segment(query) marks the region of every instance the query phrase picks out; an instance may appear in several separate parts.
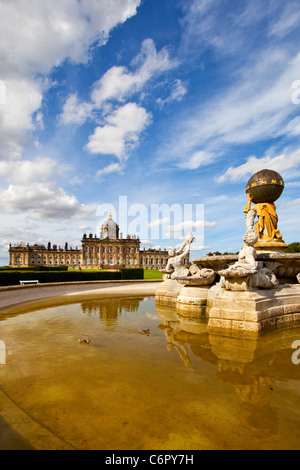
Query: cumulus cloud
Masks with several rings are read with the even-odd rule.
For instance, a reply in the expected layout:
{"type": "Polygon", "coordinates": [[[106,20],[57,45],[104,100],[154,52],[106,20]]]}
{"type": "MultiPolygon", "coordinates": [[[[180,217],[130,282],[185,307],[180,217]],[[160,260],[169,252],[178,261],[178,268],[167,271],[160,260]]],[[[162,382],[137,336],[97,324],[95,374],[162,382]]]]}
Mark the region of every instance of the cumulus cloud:
{"type": "MultiPolygon", "coordinates": [[[[124,168],[124,163],[129,155],[129,150],[134,148],[138,143],[140,134],[151,122],[151,114],[147,112],[145,108],[131,101],[123,104],[135,94],[143,91],[145,86],[150,80],[179,65],[176,61],[171,59],[166,48],[157,51],[153,40],[149,38],[143,41],[140,51],[132,61],[129,68],[122,66],[113,66],[98,80],[93,84],[89,101],[80,101],[76,93],[69,96],[64,104],[62,113],[59,119],[61,124],[72,124],[81,125],[89,118],[102,120],[102,124],[96,127],[88,139],[85,149],[92,154],[103,154],[116,156],[122,164],[118,163],[112,163],[97,172],[98,179],[113,172],[121,173],[124,168]]],[[[179,79],[173,86],[170,101],[181,100],[186,91],[183,83],[179,79]]]]}
{"type": "Polygon", "coordinates": [[[239,181],[264,168],[269,168],[275,171],[279,172],[291,169],[297,167],[300,163],[300,149],[288,155],[282,154],[275,157],[266,156],[261,158],[257,158],[256,156],[250,156],[244,164],[234,167],[228,168],[224,174],[217,177],[216,180],[217,182],[222,183],[229,180],[234,181],[239,181]]]}
{"type": "Polygon", "coordinates": [[[66,219],[83,217],[96,212],[96,205],[84,205],[79,203],[75,196],[68,195],[63,189],[58,187],[53,183],[36,183],[31,186],[21,184],[17,185],[9,185],[8,189],[0,191],[0,210],[4,213],[28,213],[35,219],[39,220],[44,219],[66,219]]]}
{"type": "Polygon", "coordinates": [[[5,159],[19,157],[36,127],[41,121],[41,114],[38,123],[34,121],[33,116],[41,107],[44,92],[51,84],[46,78],[54,67],[58,67],[67,59],[75,63],[88,62],[90,44],[103,44],[107,41],[111,29],[136,13],[141,0],[80,0],[60,0],[59,2],[51,0],[32,0],[28,3],[20,0],[16,0],[12,2],[1,1],[0,6],[0,45],[1,73],[0,80],[5,83],[5,104],[0,104],[0,156],[5,159]]]}
{"type": "Polygon", "coordinates": [[[68,95],[68,97],[63,107],[63,112],[59,118],[61,123],[64,124],[74,123],[78,125],[82,125],[87,119],[87,118],[92,116],[93,108],[93,104],[85,102],[81,102],[78,98],[77,92],[75,94],[68,95]]]}
{"type": "Polygon", "coordinates": [[[105,100],[115,100],[120,101],[136,92],[140,91],[145,84],[155,75],[158,75],[175,67],[178,64],[170,59],[167,49],[163,48],[158,53],[152,39],[149,38],[143,41],[140,53],[136,56],[132,62],[132,66],[136,68],[132,73],[125,67],[113,67],[106,72],[94,86],[91,98],[95,105],[99,107],[105,100]]]}
{"type": "Polygon", "coordinates": [[[139,135],[150,123],[151,116],[144,108],[139,106],[134,103],[128,103],[125,105],[118,108],[110,115],[106,117],[106,124],[103,126],[98,126],[95,130],[93,134],[89,137],[89,141],[86,147],[89,152],[95,154],[99,153],[104,154],[114,155],[120,160],[125,159],[127,149],[137,144],[139,135]]]}
{"type": "MultiPolygon", "coordinates": [[[[89,102],[80,102],[76,93],[69,96],[63,107],[63,111],[60,117],[60,122],[64,124],[72,123],[79,125],[83,124],[87,119],[93,116],[93,111],[101,109],[105,113],[105,103],[110,102],[123,102],[137,92],[141,92],[143,88],[150,79],[168,70],[172,69],[178,65],[176,61],[170,59],[169,54],[166,48],[157,51],[153,40],[149,38],[143,41],[140,52],[133,60],[131,64],[132,71],[123,66],[113,66],[98,80],[93,85],[89,102]]],[[[183,94],[183,84],[180,88],[180,81],[174,86],[173,95],[173,99],[179,99],[179,96],[183,94]]]]}
{"type": "MultiPolygon", "coordinates": [[[[39,144],[35,140],[35,130],[43,128],[43,116],[41,112],[44,94],[53,84],[49,78],[53,68],[61,66],[66,60],[76,63],[87,63],[92,45],[101,47],[108,39],[111,29],[136,14],[140,0],[59,0],[32,0],[28,2],[15,0],[10,2],[0,1],[0,54],[1,64],[0,81],[1,85],[0,108],[0,178],[10,183],[8,187],[0,191],[0,209],[3,214],[29,214],[31,219],[48,220],[84,217],[91,214],[96,208],[92,205],[80,204],[76,197],[68,194],[54,182],[56,174],[59,170],[57,162],[49,158],[40,157],[33,160],[23,159],[23,151],[39,144]]],[[[80,102],[75,94],[69,97],[64,109],[66,120],[74,120],[75,110],[77,122],[81,124],[92,110],[90,106],[80,102]]]]}
{"type": "Polygon", "coordinates": [[[23,185],[29,185],[36,182],[48,181],[51,176],[52,176],[56,163],[53,159],[39,157],[32,161],[28,160],[12,161],[3,162],[5,161],[0,161],[0,178],[8,181],[13,184],[19,184],[21,181],[23,185]]]}
{"type": "Polygon", "coordinates": [[[28,3],[21,0],[15,0],[11,2],[2,1],[0,5],[1,31],[1,44],[0,48],[3,59],[3,73],[33,73],[38,72],[48,74],[52,68],[58,66],[67,58],[76,63],[88,61],[88,49],[92,43],[103,44],[107,41],[110,32],[118,23],[122,23],[132,16],[136,14],[137,8],[140,4],[140,0],[62,0],[58,2],[54,0],[32,0],[28,3]]]}

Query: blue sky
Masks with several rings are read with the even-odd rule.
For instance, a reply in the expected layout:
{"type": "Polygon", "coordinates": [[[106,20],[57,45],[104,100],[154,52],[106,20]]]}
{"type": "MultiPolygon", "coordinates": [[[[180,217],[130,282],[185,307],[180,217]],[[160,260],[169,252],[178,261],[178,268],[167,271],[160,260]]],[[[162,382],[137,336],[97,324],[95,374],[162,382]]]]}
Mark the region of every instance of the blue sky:
{"type": "Polygon", "coordinates": [[[300,13],[298,1],[260,0],[38,0],[8,2],[0,0],[0,264],[8,264],[8,242],[68,243],[79,246],[83,232],[98,234],[107,207],[114,210],[123,232],[140,234],[144,246],[175,247],[189,230],[194,229],[196,236],[192,259],[212,251],[236,251],[240,249],[244,232],[245,187],[250,175],[266,167],[278,171],[285,179],[285,191],[277,203],[280,229],[286,242],[299,241],[300,175],[300,13]],[[127,214],[120,201],[126,198],[127,214]],[[158,214],[157,207],[167,209],[158,214]]]}

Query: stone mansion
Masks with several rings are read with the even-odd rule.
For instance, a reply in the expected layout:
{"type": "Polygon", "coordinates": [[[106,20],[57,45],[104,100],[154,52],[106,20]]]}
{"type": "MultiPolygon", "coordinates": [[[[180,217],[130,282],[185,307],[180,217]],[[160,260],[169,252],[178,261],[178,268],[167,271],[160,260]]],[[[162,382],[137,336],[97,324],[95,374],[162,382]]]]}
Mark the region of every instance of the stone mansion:
{"type": "Polygon", "coordinates": [[[21,243],[16,245],[9,244],[9,266],[15,267],[45,266],[50,267],[61,266],[65,265],[74,269],[109,269],[114,270],[123,267],[141,267],[145,269],[163,269],[166,265],[169,257],[167,249],[162,250],[150,248],[141,250],[139,238],[134,235],[128,235],[125,239],[120,232],[119,227],[109,214],[107,221],[101,226],[100,237],[84,234],[81,242],[82,248],[70,248],[67,242],[63,248],[49,242],[47,246],[35,244],[34,245],[21,243]]]}

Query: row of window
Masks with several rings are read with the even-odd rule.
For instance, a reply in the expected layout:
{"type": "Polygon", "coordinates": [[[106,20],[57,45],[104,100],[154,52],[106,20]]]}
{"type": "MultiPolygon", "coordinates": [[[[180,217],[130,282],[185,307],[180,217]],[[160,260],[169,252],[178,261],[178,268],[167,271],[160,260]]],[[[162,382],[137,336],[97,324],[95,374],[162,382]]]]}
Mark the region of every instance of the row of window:
{"type": "MultiPolygon", "coordinates": [[[[54,260],[50,256],[48,259],[49,264],[57,264],[65,264],[69,265],[71,260],[71,264],[81,264],[81,258],[76,259],[74,256],[70,261],[70,257],[67,256],[65,260],[62,256],[59,261],[58,257],[55,257],[54,260]]],[[[153,264],[159,265],[159,264],[163,265],[167,263],[167,260],[156,258],[157,259],[151,258],[145,258],[141,257],[140,261],[140,265],[143,265],[144,262],[146,266],[147,265],[155,265],[153,264]]],[[[100,265],[100,258],[93,259],[94,257],[89,258],[85,256],[84,263],[86,265],[90,264],[92,265],[96,264],[100,265]]],[[[31,258],[31,264],[35,264],[37,261],[37,264],[47,264],[47,259],[46,257],[41,258],[39,255],[36,260],[35,256],[31,258]]],[[[134,260],[128,259],[128,265],[136,265],[138,260],[134,259],[134,260]]],[[[15,258],[15,262],[18,264],[22,263],[22,259],[20,255],[15,258]]],[[[113,257],[109,257],[109,265],[113,265],[114,263],[113,257]]],[[[121,260],[118,256],[117,260],[117,264],[119,265],[121,264],[121,260]]],[[[126,263],[126,258],[122,258],[122,264],[125,265],[126,263]]],[[[103,256],[102,263],[107,264],[105,259],[103,256]]]]}
{"type": "MultiPolygon", "coordinates": [[[[104,253],[109,252],[107,253],[113,254],[111,253],[116,253],[120,254],[121,253],[126,254],[126,248],[127,247],[116,247],[116,251],[114,251],[114,246],[106,247],[103,246],[101,252],[104,253]],[[108,249],[106,252],[106,248],[108,248],[108,249]]],[[[90,246],[92,247],[85,246],[85,250],[84,248],[85,253],[100,253],[100,249],[99,245],[98,247],[90,246]]],[[[137,252],[137,248],[135,247],[128,247],[128,251],[127,251],[130,255],[132,253],[136,254],[137,252]]]]}
{"type": "Polygon", "coordinates": [[[140,259],[140,263],[142,266],[145,262],[145,265],[151,264],[149,265],[155,265],[153,264],[160,265],[158,264],[164,265],[164,263],[167,263],[167,260],[161,259],[160,261],[157,257],[154,261],[154,258],[150,258],[150,259],[146,257],[146,258],[141,257],[140,259]]]}
{"type": "MultiPolygon", "coordinates": [[[[84,264],[87,265],[92,265],[96,264],[99,265],[100,263],[100,259],[98,258],[94,259],[93,257],[89,258],[86,257],[84,261],[84,264]]],[[[128,266],[132,265],[136,266],[137,264],[137,259],[129,259],[128,258],[127,263],[128,266]]],[[[109,260],[109,265],[112,266],[114,265],[114,261],[113,257],[110,257],[109,260]]],[[[126,264],[126,260],[124,257],[122,260],[122,265],[125,266],[126,264]]],[[[121,265],[121,259],[119,258],[117,258],[117,265],[121,265]]],[[[105,258],[103,258],[102,262],[105,266],[106,262],[105,258]]]]}

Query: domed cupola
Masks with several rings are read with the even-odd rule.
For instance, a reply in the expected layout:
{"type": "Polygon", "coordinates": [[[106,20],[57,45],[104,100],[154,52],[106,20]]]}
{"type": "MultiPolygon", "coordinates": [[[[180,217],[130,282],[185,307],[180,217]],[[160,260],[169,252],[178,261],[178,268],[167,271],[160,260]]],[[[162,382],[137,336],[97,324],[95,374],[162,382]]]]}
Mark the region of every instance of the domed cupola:
{"type": "Polygon", "coordinates": [[[119,227],[113,219],[111,214],[109,214],[107,221],[102,225],[100,233],[100,239],[108,239],[106,238],[113,239],[118,239],[119,237],[119,227]]]}

